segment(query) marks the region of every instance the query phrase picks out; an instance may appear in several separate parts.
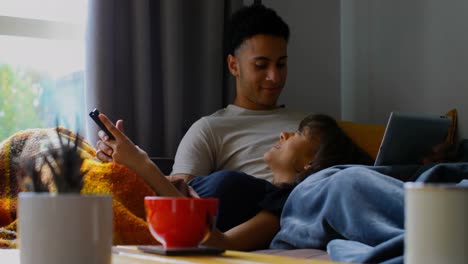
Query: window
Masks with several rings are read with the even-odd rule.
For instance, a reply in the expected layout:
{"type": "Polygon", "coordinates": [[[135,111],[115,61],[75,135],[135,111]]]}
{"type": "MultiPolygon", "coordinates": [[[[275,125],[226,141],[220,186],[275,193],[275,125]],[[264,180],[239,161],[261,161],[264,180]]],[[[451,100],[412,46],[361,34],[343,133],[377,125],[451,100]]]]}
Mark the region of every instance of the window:
{"type": "Polygon", "coordinates": [[[43,0],[39,1],[21,0],[0,0],[0,141],[20,130],[39,127],[54,127],[57,123],[73,130],[79,129],[80,133],[84,133],[84,125],[86,113],[84,105],[84,45],[84,26],[86,18],[87,0],[43,0]]]}

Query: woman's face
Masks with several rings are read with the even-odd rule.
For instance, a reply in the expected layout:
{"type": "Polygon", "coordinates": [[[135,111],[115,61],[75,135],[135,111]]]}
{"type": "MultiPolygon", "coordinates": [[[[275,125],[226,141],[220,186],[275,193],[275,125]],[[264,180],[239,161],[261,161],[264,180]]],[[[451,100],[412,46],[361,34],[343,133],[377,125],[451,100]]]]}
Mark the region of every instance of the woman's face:
{"type": "Polygon", "coordinates": [[[304,170],[304,167],[311,163],[313,160],[318,146],[319,140],[318,136],[312,136],[310,128],[304,127],[303,131],[291,132],[281,132],[279,141],[268,151],[264,155],[264,160],[274,172],[279,172],[282,174],[289,174],[295,177],[300,172],[304,170]]]}

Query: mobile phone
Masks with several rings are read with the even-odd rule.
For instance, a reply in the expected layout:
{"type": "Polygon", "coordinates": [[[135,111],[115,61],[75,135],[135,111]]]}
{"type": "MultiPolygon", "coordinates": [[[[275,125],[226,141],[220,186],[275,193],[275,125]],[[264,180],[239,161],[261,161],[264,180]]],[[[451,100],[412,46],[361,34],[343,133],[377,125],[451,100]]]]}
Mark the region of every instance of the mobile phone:
{"type": "Polygon", "coordinates": [[[98,109],[95,108],[94,110],[89,113],[89,115],[102,130],[107,134],[110,139],[114,140],[115,138],[105,126],[99,118],[100,117],[98,117],[100,113],[98,109]]]}

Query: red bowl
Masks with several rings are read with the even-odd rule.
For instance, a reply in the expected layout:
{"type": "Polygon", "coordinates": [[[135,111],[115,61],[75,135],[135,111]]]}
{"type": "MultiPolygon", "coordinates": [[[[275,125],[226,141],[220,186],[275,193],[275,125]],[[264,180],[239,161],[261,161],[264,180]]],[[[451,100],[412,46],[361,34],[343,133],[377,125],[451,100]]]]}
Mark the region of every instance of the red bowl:
{"type": "Polygon", "coordinates": [[[181,248],[196,247],[208,238],[215,224],[215,217],[217,213],[218,205],[218,199],[214,198],[194,198],[148,196],[144,199],[147,219],[150,231],[154,238],[162,244],[165,249],[172,248],[181,248]]]}

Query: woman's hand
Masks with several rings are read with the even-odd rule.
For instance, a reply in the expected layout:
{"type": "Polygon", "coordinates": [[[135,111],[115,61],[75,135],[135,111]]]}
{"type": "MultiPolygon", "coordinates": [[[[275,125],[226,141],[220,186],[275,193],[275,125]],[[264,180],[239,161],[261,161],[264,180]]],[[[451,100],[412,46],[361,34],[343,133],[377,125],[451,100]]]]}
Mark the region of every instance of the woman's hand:
{"type": "MultiPolygon", "coordinates": [[[[113,151],[113,149],[105,143],[109,140],[109,136],[102,130],[98,130],[98,136],[101,140],[97,141],[96,146],[98,150],[96,154],[96,157],[100,160],[104,162],[111,162],[113,161],[112,157],[113,151]]],[[[124,132],[123,127],[123,120],[118,120],[116,123],[116,127],[122,132],[124,132]]]]}
{"type": "Polygon", "coordinates": [[[121,164],[132,170],[146,181],[150,187],[154,190],[156,194],[163,196],[183,196],[165,176],[157,166],[151,161],[146,152],[141,149],[132,142],[123,132],[123,121],[119,120],[115,126],[106,115],[100,113],[99,118],[105,126],[115,138],[115,140],[110,139],[102,130],[98,133],[102,141],[98,141],[100,158],[107,156],[107,160],[121,164]]]}
{"type": "Polygon", "coordinates": [[[123,121],[119,120],[115,126],[106,115],[100,113],[99,118],[116,139],[112,141],[103,131],[99,131],[99,137],[102,139],[96,144],[99,150],[97,154],[99,159],[106,161],[113,161],[123,165],[137,172],[138,165],[142,163],[143,160],[149,159],[147,153],[134,144],[123,132],[123,121]]]}

